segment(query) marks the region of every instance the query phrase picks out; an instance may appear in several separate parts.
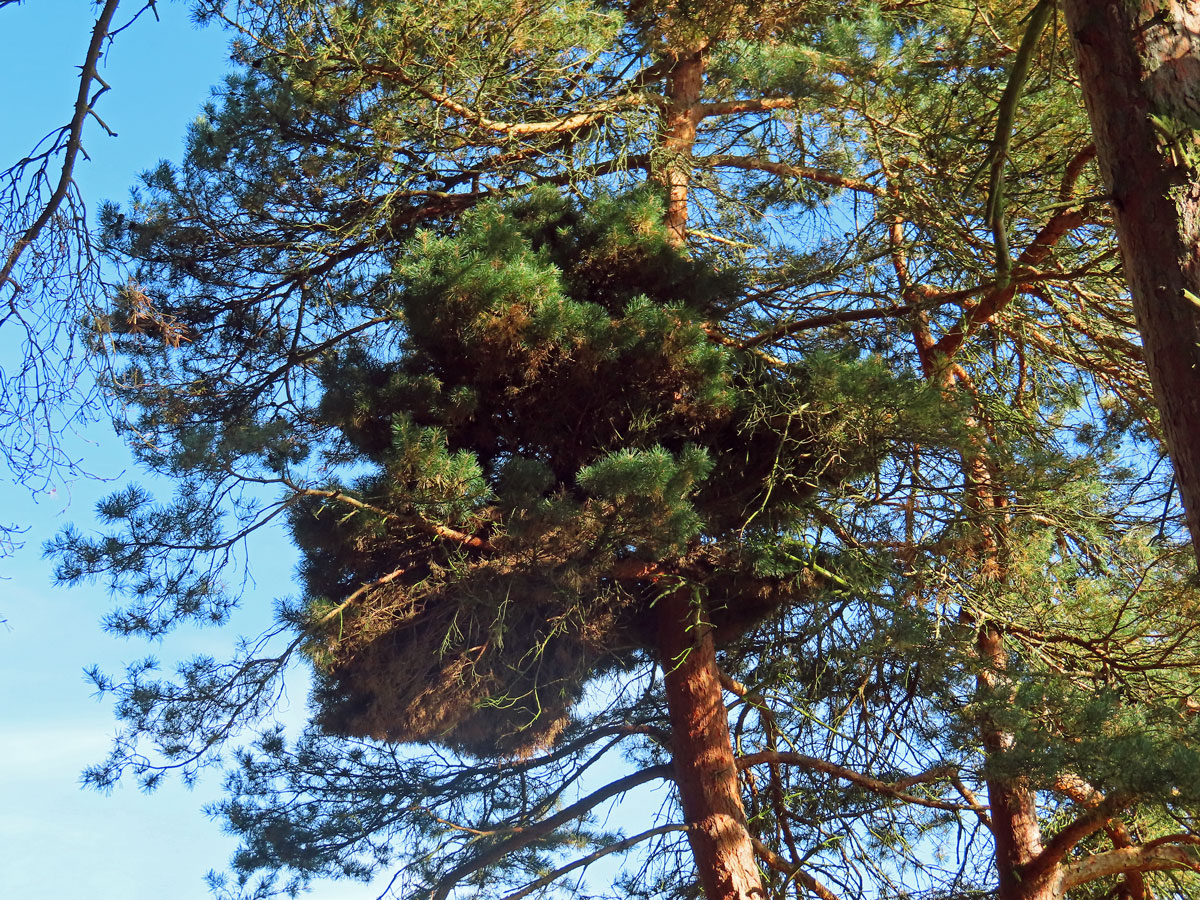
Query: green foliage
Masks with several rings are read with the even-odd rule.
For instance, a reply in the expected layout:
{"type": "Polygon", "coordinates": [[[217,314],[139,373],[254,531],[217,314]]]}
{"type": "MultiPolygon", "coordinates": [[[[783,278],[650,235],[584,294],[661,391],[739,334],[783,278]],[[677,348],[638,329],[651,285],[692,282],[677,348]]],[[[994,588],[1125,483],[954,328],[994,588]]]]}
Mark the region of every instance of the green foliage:
{"type": "MultiPolygon", "coordinates": [[[[331,389],[320,405],[362,457],[380,468],[348,489],[331,486],[294,507],[292,519],[310,597],[336,597],[405,569],[376,600],[339,612],[333,634],[314,652],[323,662],[323,722],[336,730],[404,740],[436,740],[476,753],[526,749],[559,733],[587,681],[646,640],[652,594],[613,579],[612,568],[636,560],[671,566],[709,583],[714,564],[725,582],[743,574],[742,593],[768,592],[764,605],[714,595],[712,615],[732,635],[809,588],[786,566],[764,581],[729,538],[757,516],[777,527],[803,517],[806,497],[865,471],[914,423],[906,404],[925,395],[911,383],[894,384],[882,367],[847,356],[824,358],[814,367],[759,364],[755,356],[712,345],[701,322],[735,300],[736,280],[670,247],[645,197],[604,201],[584,213],[544,190],[517,204],[473,210],[453,236],[417,235],[397,266],[403,336],[397,359],[329,355],[320,376],[331,389]],[[343,516],[341,496],[360,498],[343,516]],[[876,405],[884,394],[895,401],[883,412],[876,405]]],[[[324,599],[314,609],[327,618],[324,599]]]]}

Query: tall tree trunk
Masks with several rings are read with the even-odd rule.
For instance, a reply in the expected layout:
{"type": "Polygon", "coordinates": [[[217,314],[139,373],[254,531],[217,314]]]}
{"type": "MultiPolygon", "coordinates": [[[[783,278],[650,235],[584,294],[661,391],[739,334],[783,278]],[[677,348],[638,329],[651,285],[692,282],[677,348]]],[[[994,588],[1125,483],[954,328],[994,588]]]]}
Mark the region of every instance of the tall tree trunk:
{"type": "MultiPolygon", "coordinates": [[[[1016,777],[993,777],[987,781],[998,882],[997,900],[1053,900],[1058,896],[1056,870],[1032,882],[1022,876],[1022,871],[1043,850],[1035,794],[1024,778],[1016,777]]],[[[981,687],[992,693],[1003,693],[1006,689],[1007,656],[1001,632],[991,624],[983,624],[977,640],[977,650],[985,667],[980,677],[981,687]]],[[[982,729],[981,740],[989,756],[998,756],[1010,749],[1014,736],[991,723],[986,723],[982,729]]]]}
{"type": "MultiPolygon", "coordinates": [[[[993,774],[987,781],[998,885],[997,900],[1052,900],[1057,896],[1054,872],[1033,881],[1023,876],[1025,868],[1043,849],[1035,794],[1025,778],[993,774]]],[[[994,479],[982,442],[976,453],[964,459],[968,486],[968,506],[978,528],[975,550],[979,558],[979,578],[983,581],[999,581],[1006,578],[1002,542],[1004,522],[999,512],[1006,505],[1002,490],[994,479]]],[[[994,699],[1014,700],[1003,633],[993,622],[966,614],[965,621],[977,628],[976,651],[981,664],[977,689],[994,699]]],[[[989,758],[998,759],[1012,748],[1015,736],[989,717],[981,723],[980,740],[989,758]]],[[[981,431],[980,424],[971,416],[966,424],[974,430],[981,431]]]]}
{"type": "MultiPolygon", "coordinates": [[[[658,647],[671,726],[673,763],[697,874],[707,900],[762,900],[765,896],[742,803],[711,627],[695,614],[690,590],[682,587],[659,599],[655,608],[658,647]]],[[[682,246],[686,243],[693,150],[700,113],[706,45],[700,44],[678,52],[666,83],[667,102],[661,146],[663,159],[653,173],[666,189],[665,223],[672,244],[682,246]]]]}
{"type": "MultiPolygon", "coordinates": [[[[993,773],[987,780],[999,900],[1058,900],[1058,870],[1053,868],[1033,879],[1025,869],[1043,850],[1036,795],[1025,777],[993,773]]],[[[982,420],[971,414],[964,422],[975,438],[973,450],[963,456],[967,511],[977,531],[973,549],[977,559],[980,583],[999,583],[1008,579],[1005,544],[1007,539],[1006,492],[990,461],[991,449],[989,434],[982,420]]],[[[978,629],[975,650],[981,664],[976,688],[992,700],[1015,701],[1008,665],[1009,661],[1002,630],[992,620],[964,612],[964,622],[978,629]]],[[[997,760],[1012,749],[1016,737],[989,715],[980,725],[980,739],[989,760],[997,760]]],[[[967,376],[954,366],[948,368],[943,379],[948,389],[967,376]]]]}
{"type": "Polygon", "coordinates": [[[1118,239],[1167,446],[1172,460],[1194,548],[1200,556],[1200,236],[1200,178],[1196,178],[1200,149],[1195,131],[1200,127],[1200,2],[1193,0],[1064,0],[1065,19],[1071,33],[1082,89],[1095,137],[1098,161],[1112,200],[1118,239]]]}
{"type": "Polygon", "coordinates": [[[700,882],[707,900],[761,900],[765,898],[742,803],[711,629],[695,613],[690,590],[682,588],[659,599],[656,605],[658,651],[665,675],[665,688],[671,727],[673,761],[689,839],[700,882]]]}

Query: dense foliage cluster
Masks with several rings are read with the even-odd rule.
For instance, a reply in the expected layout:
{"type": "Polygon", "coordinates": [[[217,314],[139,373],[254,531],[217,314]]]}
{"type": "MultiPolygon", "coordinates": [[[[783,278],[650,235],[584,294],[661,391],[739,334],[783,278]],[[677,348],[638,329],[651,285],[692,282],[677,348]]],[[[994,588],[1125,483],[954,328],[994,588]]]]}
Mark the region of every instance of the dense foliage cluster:
{"type": "Polygon", "coordinates": [[[657,591],[620,575],[657,562],[704,593],[702,615],[714,624],[721,642],[742,633],[798,591],[796,565],[781,557],[798,539],[806,496],[871,469],[912,423],[906,409],[924,399],[919,386],[851,357],[785,364],[712,342],[707,333],[741,299],[736,281],[668,245],[657,201],[598,201],[583,214],[549,191],[523,203],[470,213],[453,239],[419,233],[395,267],[403,288],[395,315],[404,335],[375,356],[353,344],[321,362],[321,412],[345,437],[347,458],[378,467],[352,486],[330,482],[292,506],[293,529],[305,559],[303,573],[316,616],[337,626],[326,647],[330,679],[317,694],[322,723],[337,731],[408,740],[440,740],[482,753],[528,746],[560,732],[587,679],[652,643],[649,610],[657,591]],[[341,611],[344,598],[382,580],[370,603],[341,611]],[[337,497],[357,497],[353,517],[343,516],[337,497]],[[858,399],[838,389],[838,382],[857,385],[858,399]]]}

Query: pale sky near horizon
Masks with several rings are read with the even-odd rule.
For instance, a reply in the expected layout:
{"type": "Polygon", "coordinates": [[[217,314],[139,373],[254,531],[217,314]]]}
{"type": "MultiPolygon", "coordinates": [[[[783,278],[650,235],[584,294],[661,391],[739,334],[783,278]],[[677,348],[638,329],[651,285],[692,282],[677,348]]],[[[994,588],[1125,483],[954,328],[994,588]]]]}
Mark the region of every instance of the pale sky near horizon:
{"type": "MultiPolygon", "coordinates": [[[[152,654],[192,655],[206,649],[226,653],[233,635],[214,630],[177,634],[160,648],[103,634],[98,621],[111,603],[101,588],[60,589],[51,584],[51,561],[42,558],[40,546],[68,521],[89,527],[95,500],[136,475],[120,442],[104,422],[90,426],[71,443],[90,471],[110,481],[75,480],[35,497],[0,471],[0,519],[28,526],[23,548],[0,564],[0,682],[0,897],[23,900],[83,897],[93,900],[201,900],[210,896],[202,878],[210,868],[221,869],[236,845],[201,808],[219,795],[221,773],[213,771],[192,792],[172,783],[146,797],[130,782],[107,796],[79,787],[80,770],[103,759],[115,728],[110,706],[94,697],[82,673],[92,662],[119,674],[124,663],[152,654]]],[[[101,73],[112,89],[98,102],[99,113],[119,137],[110,139],[91,121],[84,142],[91,161],[81,163],[77,174],[93,217],[102,199],[124,199],[137,174],[163,158],[180,159],[186,128],[226,69],[228,36],[213,26],[199,30],[189,21],[187,3],[159,1],[160,23],[148,12],[114,42],[101,73]]],[[[0,32],[5,50],[0,57],[0,170],[26,154],[43,135],[68,121],[78,86],[77,76],[98,8],[88,0],[30,0],[0,9],[0,32]]],[[[261,616],[277,593],[287,593],[293,563],[287,543],[278,536],[269,571],[258,565],[246,616],[261,616]]],[[[357,883],[323,883],[309,895],[319,900],[375,897],[379,891],[357,883]]],[[[302,688],[291,699],[296,715],[304,702],[302,688]]],[[[0,369],[11,367],[5,349],[0,342],[0,369]]],[[[119,12],[127,17],[142,5],[134,0],[119,12]]]]}

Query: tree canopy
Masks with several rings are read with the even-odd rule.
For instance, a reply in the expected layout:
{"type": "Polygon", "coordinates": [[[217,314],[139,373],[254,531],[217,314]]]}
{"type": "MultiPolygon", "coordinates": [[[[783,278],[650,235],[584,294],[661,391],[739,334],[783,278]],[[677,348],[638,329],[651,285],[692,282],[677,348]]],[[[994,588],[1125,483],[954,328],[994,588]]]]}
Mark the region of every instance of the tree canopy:
{"type": "Polygon", "coordinates": [[[1066,29],[1045,4],[806,4],[276,2],[208,6],[238,31],[238,70],[191,132],[184,162],[150,171],[128,205],[104,207],[102,241],[129,281],[89,327],[131,417],[124,426],[142,462],[180,485],[169,504],[129,486],[101,505],[102,535],[66,529],[52,545],[62,581],[103,578],[123,600],[107,621],[117,632],[161,637],[185,621],[223,623],[239,596],[225,570],[240,539],[283,520],[302,553],[299,600],[281,601],[276,630],[163,677],[147,664],[97,682],[114,693],[127,730],[90,780],[106,786],[130,769],[150,785],[173,768],[192,775],[247,727],[259,737],[231,755],[223,818],[245,841],[221,890],[253,897],[391,868],[400,896],[583,896],[577,873],[608,855],[628,859],[609,896],[963,896],[994,892],[1004,900],[1194,892],[1200,600],[1081,97],[1070,73],[1066,29]],[[316,675],[310,728],[290,737],[269,722],[281,678],[301,658],[316,675]],[[616,829],[599,812],[612,797],[665,780],[673,793],[644,830],[616,829]]]}

